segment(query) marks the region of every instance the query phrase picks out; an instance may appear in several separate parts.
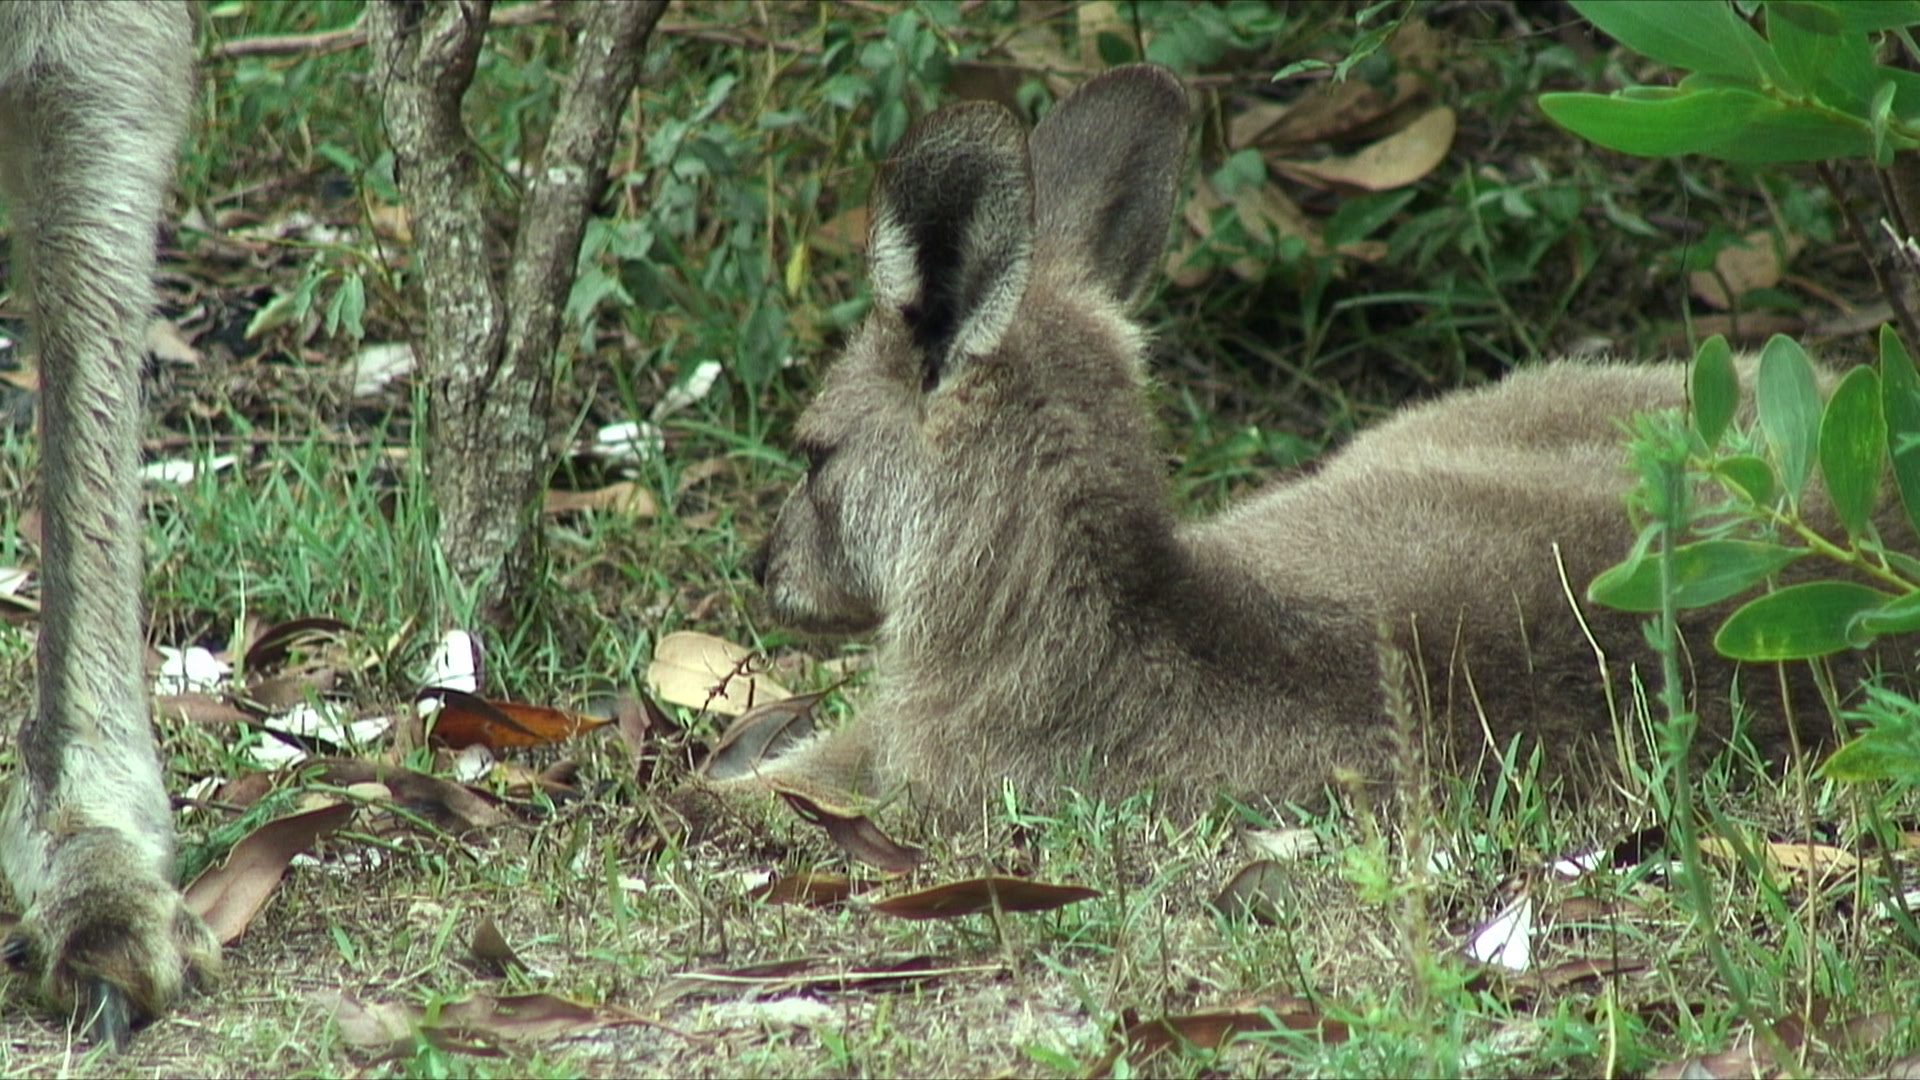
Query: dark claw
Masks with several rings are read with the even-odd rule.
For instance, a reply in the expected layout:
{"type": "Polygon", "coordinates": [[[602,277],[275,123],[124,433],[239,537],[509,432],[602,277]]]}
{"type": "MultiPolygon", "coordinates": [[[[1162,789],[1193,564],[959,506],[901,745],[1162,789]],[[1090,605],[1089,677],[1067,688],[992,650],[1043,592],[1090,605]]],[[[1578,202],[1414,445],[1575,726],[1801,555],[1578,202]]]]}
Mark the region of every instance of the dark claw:
{"type": "Polygon", "coordinates": [[[132,1032],[131,1011],[127,996],[122,988],[103,979],[93,979],[88,981],[81,1005],[87,1017],[82,1028],[86,1038],[95,1045],[110,1046],[114,1055],[124,1054],[130,1045],[132,1032]]]}
{"type": "Polygon", "coordinates": [[[0,961],[17,968],[27,967],[30,956],[30,943],[28,937],[23,933],[16,931],[5,936],[4,940],[0,940],[0,961]]]}

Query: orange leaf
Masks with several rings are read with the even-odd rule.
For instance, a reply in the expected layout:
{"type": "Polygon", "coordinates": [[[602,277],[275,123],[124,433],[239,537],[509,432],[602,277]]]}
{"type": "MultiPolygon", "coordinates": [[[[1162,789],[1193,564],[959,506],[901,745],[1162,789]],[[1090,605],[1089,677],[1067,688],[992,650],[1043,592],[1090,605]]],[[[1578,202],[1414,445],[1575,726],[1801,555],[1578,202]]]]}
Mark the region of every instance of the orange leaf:
{"type": "Polygon", "coordinates": [[[444,706],[433,722],[433,738],[455,750],[478,744],[493,749],[533,746],[567,740],[583,732],[610,723],[608,719],[551,707],[519,703],[490,701],[456,690],[435,687],[420,691],[415,700],[438,698],[444,706]]]}

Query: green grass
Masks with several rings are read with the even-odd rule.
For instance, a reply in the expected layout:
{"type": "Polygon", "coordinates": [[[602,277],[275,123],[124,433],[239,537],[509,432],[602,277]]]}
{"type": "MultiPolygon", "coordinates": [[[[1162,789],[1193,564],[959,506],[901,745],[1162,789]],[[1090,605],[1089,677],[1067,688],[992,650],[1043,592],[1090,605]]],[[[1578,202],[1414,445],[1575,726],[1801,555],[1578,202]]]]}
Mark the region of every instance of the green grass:
{"type": "MultiPolygon", "coordinates": [[[[1007,1074],[1074,1077],[1117,1050],[1116,1075],[1620,1075],[1725,1050],[1761,1023],[1825,1012],[1786,1073],[1873,1073],[1915,1052],[1920,936],[1911,920],[1869,914],[1913,870],[1908,854],[1874,855],[1856,876],[1814,888],[1748,857],[1704,862],[1705,909],[1662,854],[1569,882],[1540,870],[1553,857],[1609,845],[1655,821],[1648,773],[1579,803],[1545,790],[1516,762],[1512,781],[1436,783],[1433,796],[1381,814],[1283,815],[1324,841],[1276,875],[1277,926],[1212,911],[1208,903],[1247,861],[1241,812],[1179,823],[1140,800],[1039,814],[1013,805],[976,834],[935,835],[904,814],[884,824],[933,851],[914,885],[1011,870],[1100,889],[1100,897],[1053,913],[905,923],[862,907],[766,906],[747,895],[762,876],[820,868],[878,881],[777,805],[735,807],[706,842],[680,845],[651,826],[674,780],[679,733],[667,733],[663,774],[643,783],[610,730],[514,759],[578,764],[576,793],[514,810],[510,825],[459,836],[369,814],[299,867],[229,955],[230,984],[140,1035],[129,1062],[69,1056],[62,1025],[9,994],[0,1072],[437,1076],[1007,1074]],[[528,990],[626,1010],[644,1022],[537,1041],[410,1037],[384,1049],[355,1044],[320,995],[437,1009],[472,993],[528,990]],[[1352,1032],[1343,1043],[1283,1029],[1147,1057],[1116,1042],[1133,1021],[1301,997],[1352,1032]],[[678,975],[804,957],[866,966],[911,954],[970,970],[889,989],[679,990],[678,975]],[[1608,973],[1556,986],[1488,976],[1457,951],[1519,888],[1567,920],[1542,938],[1537,967],[1594,958],[1608,973]],[[532,970],[501,976],[472,961],[467,942],[489,918],[532,970]],[[1711,925],[1747,989],[1743,1016],[1708,950],[1711,925]],[[1834,1023],[1884,1013],[1886,1028],[1849,1043],[1834,1023]]],[[[548,573],[520,626],[485,640],[489,696],[574,706],[639,686],[658,636],[691,628],[770,648],[804,684],[827,685],[797,641],[762,617],[745,566],[799,468],[787,435],[836,342],[865,310],[858,253],[815,239],[823,224],[862,204],[875,160],[905,119],[888,101],[944,101],[940,83],[1039,16],[998,0],[977,8],[714,3],[674,9],[615,157],[624,176],[589,241],[552,428],[570,443],[606,423],[643,419],[704,360],[725,366],[713,393],[661,421],[667,449],[634,472],[659,507],[650,518],[602,512],[547,520],[548,573]]],[[[1456,38],[1427,78],[1462,121],[1450,158],[1404,192],[1356,198],[1286,187],[1321,224],[1335,218],[1385,246],[1377,262],[1327,256],[1217,221],[1195,258],[1220,268],[1201,287],[1164,286],[1148,308],[1177,491],[1197,511],[1218,506],[1406,402],[1604,337],[1622,352],[1672,350],[1687,307],[1682,279],[1722,241],[1778,220],[1815,239],[1797,271],[1858,300],[1866,269],[1821,239],[1832,212],[1809,186],[1691,162],[1631,162],[1573,143],[1529,105],[1538,89],[1598,85],[1622,60],[1572,48],[1522,10],[1415,8],[1456,38]],[[1244,279],[1223,268],[1249,256],[1261,273],[1244,279]]],[[[162,368],[152,388],[156,457],[239,453],[235,467],[176,486],[149,484],[148,615],[155,644],[226,646],[244,624],[329,615],[351,626],[330,695],[365,713],[403,714],[442,630],[465,624],[463,598],[437,564],[411,388],[351,399],[344,365],[359,343],[403,339],[417,317],[375,221],[395,200],[363,49],[206,61],[197,133],[183,155],[178,209],[200,212],[173,235],[162,288],[170,316],[199,330],[200,364],[162,368]],[[215,241],[299,213],[335,230],[269,229],[239,264],[215,241]],[[353,279],[367,298],[360,327],[326,318],[353,279]],[[244,335],[276,297],[290,318],[244,335]]],[[[1336,62],[1372,47],[1352,8],[1233,2],[1174,29],[1168,8],[1141,15],[1203,80],[1214,126],[1269,90],[1265,75],[1309,54],[1336,62]]],[[[1793,840],[1830,828],[1843,848],[1912,828],[1914,802],[1722,761],[1697,776],[1689,800],[1707,832],[1793,840]]],[[[551,25],[494,30],[468,117],[500,173],[540,137],[565,49],[551,25]]],[[[358,6],[308,1],[213,6],[207,41],[343,28],[358,6]]],[[[0,564],[33,562],[17,531],[31,500],[32,437],[16,431],[0,442],[0,564]]],[[[173,788],[240,771],[234,731],[167,722],[173,788]]],[[[30,684],[31,626],[0,625],[0,698],[17,717],[30,684]]],[[[217,801],[182,817],[187,846],[201,856],[231,841],[236,816],[217,801]]],[[[555,483],[587,489],[619,477],[608,466],[568,453],[555,483]]],[[[1063,9],[1033,30],[1076,57],[1085,27],[1063,9]]],[[[1288,80],[1272,92],[1296,100],[1319,82],[1288,80]]],[[[1227,167],[1208,141],[1207,175],[1227,167]]]]}

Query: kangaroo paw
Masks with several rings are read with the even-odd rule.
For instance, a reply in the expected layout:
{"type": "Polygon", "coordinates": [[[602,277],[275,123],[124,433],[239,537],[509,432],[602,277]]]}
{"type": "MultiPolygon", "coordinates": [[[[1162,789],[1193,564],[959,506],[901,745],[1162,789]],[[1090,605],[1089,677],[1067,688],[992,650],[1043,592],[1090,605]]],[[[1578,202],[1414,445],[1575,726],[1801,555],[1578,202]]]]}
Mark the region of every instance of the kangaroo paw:
{"type": "Polygon", "coordinates": [[[186,907],[179,891],[157,874],[142,870],[141,860],[123,857],[131,845],[111,829],[91,829],[68,837],[54,854],[51,876],[0,953],[37,974],[40,992],[54,1006],[75,1016],[91,1041],[124,1050],[132,1029],[164,1012],[189,989],[209,988],[222,972],[219,944],[201,919],[186,907]]]}

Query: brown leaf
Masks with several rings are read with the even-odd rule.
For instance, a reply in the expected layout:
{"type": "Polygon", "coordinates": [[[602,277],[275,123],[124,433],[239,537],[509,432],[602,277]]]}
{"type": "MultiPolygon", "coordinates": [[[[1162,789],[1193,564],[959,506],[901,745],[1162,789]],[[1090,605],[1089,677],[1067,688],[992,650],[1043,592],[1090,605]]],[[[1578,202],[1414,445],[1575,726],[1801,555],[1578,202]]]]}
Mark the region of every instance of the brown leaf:
{"type": "Polygon", "coordinates": [[[1240,839],[1250,853],[1262,859],[1278,862],[1292,862],[1322,851],[1325,845],[1319,834],[1308,828],[1277,828],[1273,829],[1246,829],[1240,833],[1240,839]]]}
{"type": "Polygon", "coordinates": [[[912,955],[891,960],[849,966],[843,958],[807,957],[723,969],[689,972],[676,977],[655,1002],[655,1006],[691,994],[712,992],[775,994],[800,989],[827,991],[892,988],[947,975],[999,972],[1001,965],[947,965],[940,957],[912,955]]]}
{"type": "Polygon", "coordinates": [[[777,758],[813,734],[812,709],[827,695],[827,690],[760,704],[743,713],[729,725],[702,766],[701,773],[712,780],[727,780],[756,775],[764,762],[777,758]]]}
{"type": "Polygon", "coordinates": [[[735,717],[757,704],[792,697],[791,693],[756,668],[753,652],[719,637],[683,630],[666,636],[657,643],[653,660],[647,672],[647,685],[660,700],[735,717]]]}
{"type": "Polygon", "coordinates": [[[641,1022],[634,1014],[608,1006],[593,1006],[542,992],[498,997],[480,995],[443,1005],[435,1022],[424,1027],[463,1034],[515,1041],[543,1040],[600,1028],[641,1022]]]}
{"type": "Polygon", "coordinates": [[[246,649],[243,666],[250,673],[272,668],[284,662],[295,648],[321,641],[329,641],[352,631],[350,625],[340,620],[326,617],[307,617],[287,620],[264,629],[246,649]]]}
{"type": "Polygon", "coordinates": [[[823,828],[831,841],[852,857],[888,872],[904,872],[923,862],[927,855],[923,849],[894,841],[866,816],[852,809],[836,805],[821,792],[813,789],[792,778],[776,777],[769,781],[771,787],[804,819],[823,828]]]}
{"type": "Polygon", "coordinates": [[[581,733],[610,723],[608,719],[556,708],[522,703],[489,701],[457,690],[435,687],[420,691],[415,701],[439,699],[443,707],[434,720],[431,735],[441,743],[457,750],[478,744],[493,749],[541,745],[570,739],[581,733]]]}
{"type": "Polygon", "coordinates": [[[649,489],[635,481],[619,481],[591,491],[577,491],[550,489],[544,493],[542,510],[544,514],[553,515],[586,511],[608,511],[642,519],[655,517],[659,509],[649,489]]]}
{"type": "Polygon", "coordinates": [[[1096,71],[1108,66],[1099,51],[1099,35],[1104,34],[1116,36],[1131,43],[1133,30],[1122,17],[1114,0],[1083,0],[1075,6],[1076,35],[1079,45],[1079,61],[1084,68],[1096,71]]]}
{"type": "Polygon", "coordinates": [[[145,348],[154,358],[165,363],[187,366],[198,364],[202,355],[186,338],[179,327],[172,320],[157,316],[148,323],[145,336],[145,348]]]}
{"type": "Polygon", "coordinates": [[[1351,1034],[1345,1022],[1328,1019],[1310,1000],[1292,995],[1242,1007],[1205,1010],[1135,1022],[1125,1029],[1121,1048],[1103,1060],[1092,1072],[1096,1076],[1108,1075],[1123,1052],[1135,1066],[1165,1051],[1185,1045],[1220,1050],[1236,1036],[1283,1030],[1314,1032],[1325,1043],[1343,1043],[1351,1034]]]}
{"type": "Polygon", "coordinates": [[[780,876],[749,892],[749,897],[770,904],[792,904],[817,907],[826,907],[844,902],[858,891],[866,887],[866,883],[857,883],[845,875],[814,872],[804,872],[780,876]]]}
{"type": "Polygon", "coordinates": [[[1721,249],[1715,257],[1712,269],[1695,270],[1688,275],[1689,287],[1693,295],[1714,309],[1724,311],[1733,308],[1738,299],[1751,290],[1776,286],[1782,279],[1790,262],[1805,248],[1805,240],[1796,234],[1789,233],[1782,236],[1769,228],[1750,233],[1739,242],[1721,249]]]}
{"type": "Polygon", "coordinates": [[[203,871],[185,890],[186,905],[204,920],[223,945],[236,941],[277,888],[292,857],[309,848],[319,838],[338,829],[352,818],[357,808],[349,803],[339,803],[269,821],[238,841],[223,863],[203,871]]]}
{"type": "Polygon", "coordinates": [[[1058,885],[1021,878],[987,876],[948,884],[874,901],[871,906],[874,910],[905,919],[948,919],[998,910],[1006,912],[1032,912],[1050,910],[1102,895],[1097,890],[1080,886],[1058,885]]]}
{"type": "Polygon", "coordinates": [[[671,775],[682,776],[693,770],[696,759],[683,730],[646,694],[621,695],[613,709],[620,740],[628,752],[635,779],[646,785],[659,778],[663,766],[670,758],[676,762],[680,772],[671,775]]]}
{"type": "Polygon", "coordinates": [[[503,975],[527,971],[527,966],[517,955],[507,941],[492,917],[483,917],[469,945],[469,952],[472,958],[493,972],[503,975]]]}
{"type": "Polygon", "coordinates": [[[1697,315],[1688,327],[1677,327],[1670,333],[1662,335],[1662,345],[1676,349],[1687,347],[1686,342],[1696,340],[1692,335],[1722,334],[1734,345],[1758,345],[1778,332],[1797,336],[1807,329],[1807,320],[1800,315],[1769,311],[1747,311],[1734,315],[1697,315]]]}
{"type": "Polygon", "coordinates": [[[675,487],[676,493],[683,495],[696,486],[710,479],[727,474],[733,467],[733,462],[727,457],[716,457],[702,460],[687,466],[683,469],[675,487]]]}
{"type": "Polygon", "coordinates": [[[863,204],[842,211],[815,228],[808,239],[815,250],[828,256],[845,256],[864,247],[868,226],[867,208],[863,204]]]}
{"type": "MultiPolygon", "coordinates": [[[[1318,226],[1270,180],[1235,191],[1231,204],[1240,226],[1253,236],[1265,238],[1299,237],[1310,253],[1322,253],[1326,248],[1318,226]]],[[[1188,288],[1203,282],[1212,271],[1189,263],[1202,238],[1211,235],[1215,212],[1228,204],[1205,176],[1200,176],[1181,214],[1188,228],[1181,233],[1182,240],[1166,258],[1167,271],[1176,283],[1188,288]]],[[[1259,281],[1270,271],[1267,262],[1252,255],[1236,260],[1229,268],[1242,280],[1259,281]]]]}
{"type": "Polygon", "coordinates": [[[1589,982],[1596,982],[1647,969],[1648,963],[1641,959],[1622,957],[1593,957],[1570,960],[1548,967],[1521,974],[1490,965],[1483,968],[1468,981],[1468,988],[1476,992],[1490,993],[1511,1005],[1534,1000],[1541,994],[1589,982]]]}
{"type": "Polygon", "coordinates": [[[383,784],[392,791],[396,802],[440,828],[457,833],[498,826],[509,821],[507,814],[486,797],[463,785],[405,768],[348,758],[323,759],[303,768],[302,772],[317,765],[314,775],[321,780],[344,787],[365,783],[383,784]]]}
{"type": "MultiPolygon", "coordinates": [[[[1758,845],[1757,850],[1764,862],[1766,874],[1783,886],[1794,880],[1809,884],[1821,885],[1854,872],[1861,865],[1858,857],[1843,849],[1819,843],[1767,842],[1758,845]]],[[[1739,854],[1732,842],[1716,837],[1701,837],[1697,843],[1701,852],[1715,859],[1731,862],[1737,860],[1739,854]]]]}
{"type": "Polygon", "coordinates": [[[1237,917],[1244,915],[1266,925],[1278,925],[1284,920],[1279,901],[1286,889],[1286,873],[1279,863],[1270,859],[1262,859],[1248,864],[1235,874],[1217,896],[1208,905],[1225,916],[1237,917]]]}
{"type": "MultiPolygon", "coordinates": [[[[1275,149],[1351,137],[1425,93],[1429,73],[1436,68],[1442,46],[1439,34],[1418,18],[1405,19],[1388,44],[1388,51],[1396,58],[1398,73],[1390,85],[1382,89],[1363,78],[1350,78],[1329,84],[1324,89],[1306,92],[1277,122],[1271,122],[1250,133],[1242,132],[1243,138],[1258,138],[1262,144],[1275,149]]],[[[1231,145],[1238,149],[1247,143],[1237,142],[1231,145]]]]}
{"type": "Polygon", "coordinates": [[[1453,141],[1458,121],[1452,108],[1442,105],[1426,110],[1401,129],[1353,154],[1310,161],[1275,159],[1272,166],[1288,175],[1368,191],[1385,191],[1407,186],[1426,176],[1445,159],[1453,141]]]}
{"type": "Polygon", "coordinates": [[[490,1042],[543,1040],[613,1026],[648,1023],[642,1018],[614,1007],[587,1005],[544,993],[504,996],[479,995],[441,1005],[431,1020],[419,1007],[394,1003],[363,1003],[349,993],[333,992],[319,998],[330,1006],[343,1037],[351,1044],[371,1049],[403,1052],[411,1046],[416,1031],[439,1047],[468,1053],[491,1054],[490,1042]]]}
{"type": "Polygon", "coordinates": [[[315,996],[317,1001],[328,1007],[342,1038],[349,1044],[360,1048],[384,1051],[403,1051],[412,1045],[414,1024],[419,1012],[414,1008],[394,1003],[365,1003],[353,994],[343,991],[328,991],[315,996]]]}
{"type": "Polygon", "coordinates": [[[337,685],[340,673],[337,668],[323,664],[310,664],[280,675],[263,678],[249,678],[244,698],[249,703],[271,713],[284,711],[326,694],[337,685]]]}
{"type": "Polygon", "coordinates": [[[260,717],[230,703],[222,697],[198,692],[158,695],[153,700],[153,711],[156,718],[172,718],[182,720],[198,726],[216,728],[258,724],[260,717]]]}
{"type": "Polygon", "coordinates": [[[254,772],[239,776],[221,785],[213,798],[212,802],[243,809],[252,805],[274,789],[281,774],[269,772],[254,772]]]}

